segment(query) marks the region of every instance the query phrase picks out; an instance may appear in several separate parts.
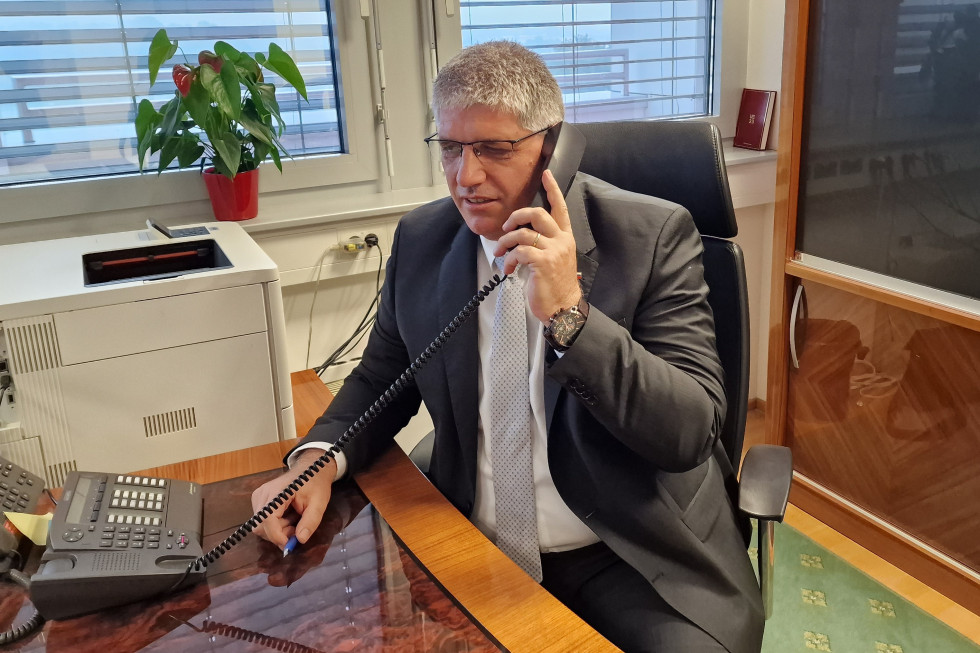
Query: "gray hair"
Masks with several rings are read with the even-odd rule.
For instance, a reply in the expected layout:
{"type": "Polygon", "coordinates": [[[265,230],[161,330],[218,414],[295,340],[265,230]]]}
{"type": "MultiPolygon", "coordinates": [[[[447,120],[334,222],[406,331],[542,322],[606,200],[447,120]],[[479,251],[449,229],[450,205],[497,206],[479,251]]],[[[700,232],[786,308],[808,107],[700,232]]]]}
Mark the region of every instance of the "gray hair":
{"type": "Polygon", "coordinates": [[[564,117],[564,106],[559,86],[540,56],[520,44],[509,41],[490,41],[465,48],[453,57],[439,72],[433,84],[433,106],[437,122],[441,110],[464,109],[476,105],[483,105],[514,114],[523,128],[534,131],[544,129],[562,121],[564,117]]]}

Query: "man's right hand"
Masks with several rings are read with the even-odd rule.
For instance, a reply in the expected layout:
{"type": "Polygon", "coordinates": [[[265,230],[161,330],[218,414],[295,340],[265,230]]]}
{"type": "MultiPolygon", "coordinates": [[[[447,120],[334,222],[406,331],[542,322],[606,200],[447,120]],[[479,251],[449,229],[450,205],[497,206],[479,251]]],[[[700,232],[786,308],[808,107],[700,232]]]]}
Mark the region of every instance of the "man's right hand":
{"type": "MultiPolygon", "coordinates": [[[[306,542],[319,525],[325,511],[331,495],[332,484],[336,477],[337,465],[335,460],[330,460],[325,467],[301,487],[256,528],[253,532],[283,549],[289,539],[294,533],[301,544],[306,542]]],[[[254,512],[261,510],[321,456],[326,452],[321,449],[309,449],[302,452],[288,471],[255,489],[252,494],[252,507],[254,512]]]]}

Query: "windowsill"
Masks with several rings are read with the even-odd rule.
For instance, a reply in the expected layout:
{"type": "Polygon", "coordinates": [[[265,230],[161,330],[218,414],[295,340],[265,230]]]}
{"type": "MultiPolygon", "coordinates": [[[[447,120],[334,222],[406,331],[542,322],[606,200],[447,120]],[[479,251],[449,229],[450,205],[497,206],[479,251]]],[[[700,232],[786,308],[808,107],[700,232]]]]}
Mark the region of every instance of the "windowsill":
{"type": "Polygon", "coordinates": [[[308,214],[278,216],[265,214],[240,224],[248,233],[256,233],[321,225],[337,222],[344,222],[395,214],[403,214],[427,203],[448,196],[448,189],[442,185],[374,193],[367,193],[355,197],[331,199],[328,211],[318,211],[308,214]]]}
{"type": "Polygon", "coordinates": [[[723,140],[723,149],[727,168],[745,164],[758,163],[771,160],[776,161],[778,154],[776,150],[763,150],[761,151],[735,147],[732,143],[733,139],[727,138],[723,140]]]}

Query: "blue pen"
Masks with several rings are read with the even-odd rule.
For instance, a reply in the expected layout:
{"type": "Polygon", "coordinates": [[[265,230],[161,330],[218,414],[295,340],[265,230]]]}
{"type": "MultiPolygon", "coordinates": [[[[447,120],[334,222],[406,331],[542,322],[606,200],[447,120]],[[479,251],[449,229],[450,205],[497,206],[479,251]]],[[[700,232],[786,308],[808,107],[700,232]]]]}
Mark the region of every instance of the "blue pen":
{"type": "Polygon", "coordinates": [[[295,535],[290,537],[283,549],[283,557],[285,557],[291,553],[295,549],[298,544],[298,540],[295,535]]]}

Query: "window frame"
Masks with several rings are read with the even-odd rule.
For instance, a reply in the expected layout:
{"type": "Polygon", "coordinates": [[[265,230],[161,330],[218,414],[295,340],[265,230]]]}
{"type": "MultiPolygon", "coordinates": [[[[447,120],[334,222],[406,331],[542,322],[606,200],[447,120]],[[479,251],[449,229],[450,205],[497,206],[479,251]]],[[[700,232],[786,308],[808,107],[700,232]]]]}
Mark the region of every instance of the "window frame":
{"type": "MultiPolygon", "coordinates": [[[[261,195],[322,187],[326,178],[333,184],[347,184],[374,180],[379,177],[376,126],[373,115],[363,109],[375,104],[373,97],[373,73],[370,63],[368,38],[361,15],[349,3],[327,0],[334,20],[332,38],[342,86],[338,89],[347,153],[302,156],[294,159],[282,157],[283,174],[270,163],[263,164],[259,187],[261,195]]],[[[100,177],[30,182],[0,187],[0,197],[4,210],[0,215],[0,224],[32,220],[171,205],[209,199],[204,185],[196,180],[201,172],[194,168],[166,171],[159,175],[154,171],[137,172],[100,177]]]]}
{"type": "MultiPolygon", "coordinates": [[[[385,160],[384,130],[378,120],[381,98],[370,0],[347,2],[328,0],[335,16],[334,37],[342,83],[342,104],[350,154],[317,155],[294,160],[284,159],[282,176],[269,162],[260,182],[260,218],[243,224],[249,231],[288,228],[288,224],[314,224],[396,212],[406,206],[447,191],[438,159],[420,140],[435,130],[431,109],[431,82],[436,70],[463,47],[458,0],[417,0],[406,5],[382,6],[381,28],[385,38],[385,56],[389,66],[388,85],[389,129],[394,147],[396,176],[390,176],[385,160]],[[404,21],[411,16],[418,21],[417,32],[407,28],[404,21]]],[[[148,216],[170,225],[212,220],[205,187],[196,179],[197,169],[157,173],[153,172],[0,187],[0,242],[14,242],[138,228],[148,216]]],[[[714,81],[715,87],[713,115],[697,119],[716,123],[724,137],[732,137],[749,58],[748,44],[750,16],[757,9],[724,0],[716,0],[714,81]]],[[[770,42],[782,34],[753,34],[770,42]]],[[[768,8],[779,0],[764,0],[760,8],[768,8]]]]}

